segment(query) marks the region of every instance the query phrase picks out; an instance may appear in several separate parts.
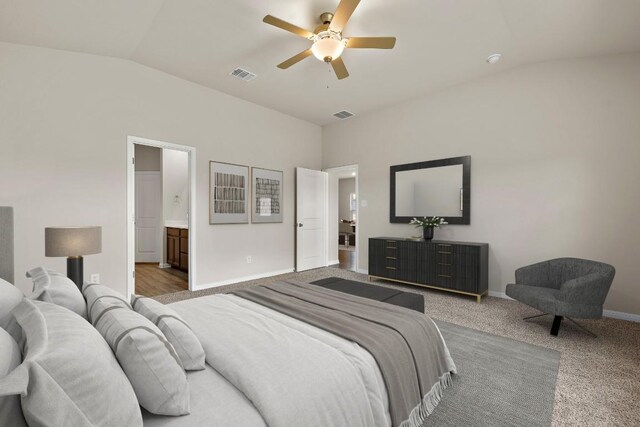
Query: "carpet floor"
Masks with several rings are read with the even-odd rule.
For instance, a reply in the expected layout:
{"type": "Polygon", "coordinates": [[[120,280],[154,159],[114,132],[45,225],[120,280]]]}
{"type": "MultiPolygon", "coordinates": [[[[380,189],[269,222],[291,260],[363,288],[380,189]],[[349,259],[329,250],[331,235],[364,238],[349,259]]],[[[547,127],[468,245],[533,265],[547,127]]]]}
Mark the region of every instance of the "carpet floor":
{"type": "MultiPolygon", "coordinates": [[[[529,322],[522,321],[522,317],[537,314],[535,310],[515,301],[490,297],[483,298],[482,303],[478,305],[473,298],[432,290],[380,281],[374,281],[379,285],[425,294],[426,313],[437,320],[451,323],[558,351],[561,355],[555,394],[552,421],[552,426],[640,426],[640,324],[607,318],[595,321],[585,320],[580,322],[597,334],[599,338],[593,338],[580,330],[569,322],[563,322],[559,337],[550,336],[551,316],[542,317],[529,322]]],[[[368,281],[366,275],[335,268],[323,268],[300,273],[293,273],[194,292],[186,291],[155,297],[159,301],[166,303],[217,293],[225,293],[260,284],[286,279],[294,279],[308,282],[334,276],[352,280],[368,281]]]]}

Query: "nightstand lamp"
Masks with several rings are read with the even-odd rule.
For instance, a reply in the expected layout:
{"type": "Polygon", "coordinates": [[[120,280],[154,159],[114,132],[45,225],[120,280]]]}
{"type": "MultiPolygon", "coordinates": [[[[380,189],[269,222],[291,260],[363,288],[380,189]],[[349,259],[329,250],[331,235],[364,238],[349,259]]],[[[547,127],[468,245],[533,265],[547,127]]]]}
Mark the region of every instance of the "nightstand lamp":
{"type": "Polygon", "coordinates": [[[67,257],[67,275],[81,290],[83,283],[83,255],[97,254],[101,252],[101,226],[90,226],[86,227],[45,227],[45,257],[67,257]]]}

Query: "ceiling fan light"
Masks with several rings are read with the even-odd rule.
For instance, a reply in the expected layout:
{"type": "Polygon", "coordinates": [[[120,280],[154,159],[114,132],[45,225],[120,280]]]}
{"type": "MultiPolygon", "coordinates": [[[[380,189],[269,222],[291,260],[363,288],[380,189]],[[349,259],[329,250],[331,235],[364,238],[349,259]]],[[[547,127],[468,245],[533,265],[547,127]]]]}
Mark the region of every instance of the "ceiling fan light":
{"type": "Polygon", "coordinates": [[[314,56],[318,59],[322,61],[329,62],[338,58],[342,53],[345,47],[344,41],[330,37],[317,39],[313,45],[312,44],[311,50],[314,56]]]}

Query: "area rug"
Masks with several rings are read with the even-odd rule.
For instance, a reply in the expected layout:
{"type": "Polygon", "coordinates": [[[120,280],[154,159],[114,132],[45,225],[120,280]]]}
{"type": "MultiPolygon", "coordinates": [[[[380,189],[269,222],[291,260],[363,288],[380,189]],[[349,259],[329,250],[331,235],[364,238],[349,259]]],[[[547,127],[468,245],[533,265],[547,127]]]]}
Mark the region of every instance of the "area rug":
{"type": "Polygon", "coordinates": [[[458,369],[458,375],[454,376],[453,385],[445,390],[443,399],[424,425],[429,426],[550,426],[552,417],[555,390],[560,358],[560,352],[464,327],[443,321],[436,320],[458,369]]]}

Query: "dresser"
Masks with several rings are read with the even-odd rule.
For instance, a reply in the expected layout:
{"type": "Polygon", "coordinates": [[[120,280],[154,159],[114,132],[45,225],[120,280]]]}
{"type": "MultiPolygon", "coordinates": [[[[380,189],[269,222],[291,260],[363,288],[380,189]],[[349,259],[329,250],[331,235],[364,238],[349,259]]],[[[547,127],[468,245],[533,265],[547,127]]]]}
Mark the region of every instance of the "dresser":
{"type": "Polygon", "coordinates": [[[488,293],[488,244],[482,243],[443,241],[430,241],[385,237],[369,238],[369,280],[377,278],[448,291],[473,296],[480,302],[482,296],[488,293]]]}
{"type": "Polygon", "coordinates": [[[171,227],[167,227],[167,240],[166,244],[167,252],[167,262],[173,268],[188,272],[189,258],[189,230],[184,228],[171,227]]]}

